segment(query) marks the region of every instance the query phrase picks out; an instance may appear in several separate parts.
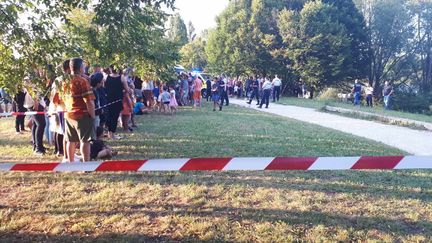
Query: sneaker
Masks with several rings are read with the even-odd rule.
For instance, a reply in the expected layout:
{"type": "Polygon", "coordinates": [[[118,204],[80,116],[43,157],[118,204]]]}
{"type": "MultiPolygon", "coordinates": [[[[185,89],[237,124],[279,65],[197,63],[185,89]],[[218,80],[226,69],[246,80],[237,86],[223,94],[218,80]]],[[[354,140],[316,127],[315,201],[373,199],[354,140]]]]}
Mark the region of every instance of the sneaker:
{"type": "Polygon", "coordinates": [[[267,106],[264,108],[268,109],[270,107],[267,106]]]}
{"type": "Polygon", "coordinates": [[[123,138],[117,135],[115,135],[110,139],[115,140],[120,140],[123,138]]]}
{"type": "Polygon", "coordinates": [[[246,102],[247,104],[251,104],[251,102],[246,102]]]}
{"type": "Polygon", "coordinates": [[[36,151],[35,150],[34,155],[38,156],[42,156],[46,154],[45,153],[44,151],[38,151],[40,150],[36,151]]]}
{"type": "Polygon", "coordinates": [[[16,132],[16,135],[21,135],[23,133],[21,132],[16,132]]]}

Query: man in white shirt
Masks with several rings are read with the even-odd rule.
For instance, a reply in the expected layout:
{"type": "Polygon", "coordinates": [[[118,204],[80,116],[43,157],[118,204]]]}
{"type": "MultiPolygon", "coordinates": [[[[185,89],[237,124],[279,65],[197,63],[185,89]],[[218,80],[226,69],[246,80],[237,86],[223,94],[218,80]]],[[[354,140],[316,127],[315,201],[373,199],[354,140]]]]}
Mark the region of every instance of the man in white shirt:
{"type": "Polygon", "coordinates": [[[262,98],[261,103],[259,107],[259,108],[263,108],[262,107],[265,102],[266,106],[265,108],[268,108],[269,104],[270,92],[271,92],[272,84],[266,77],[262,86],[262,98]]]}
{"type": "Polygon", "coordinates": [[[278,75],[275,75],[275,77],[272,82],[273,90],[273,102],[279,101],[281,89],[282,83],[281,79],[278,78],[278,75]]]}
{"type": "Polygon", "coordinates": [[[224,101],[226,101],[226,106],[230,105],[229,104],[228,89],[228,82],[227,78],[223,78],[222,81],[222,85],[221,85],[223,89],[222,88],[221,101],[221,106],[225,105],[224,104],[224,101]]]}
{"type": "Polygon", "coordinates": [[[373,87],[370,86],[369,82],[368,82],[364,85],[366,86],[364,90],[365,91],[367,106],[372,107],[373,107],[373,91],[374,91],[373,87]]]}

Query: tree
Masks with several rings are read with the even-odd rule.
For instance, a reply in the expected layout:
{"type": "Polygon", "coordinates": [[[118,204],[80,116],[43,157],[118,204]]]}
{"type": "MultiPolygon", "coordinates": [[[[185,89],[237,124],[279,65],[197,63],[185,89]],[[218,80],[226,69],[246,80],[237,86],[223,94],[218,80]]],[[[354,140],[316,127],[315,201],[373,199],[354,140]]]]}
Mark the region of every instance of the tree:
{"type": "Polygon", "coordinates": [[[286,59],[282,58],[278,51],[283,44],[277,28],[277,24],[278,12],[285,8],[292,9],[297,9],[302,7],[305,1],[304,0],[288,1],[279,1],[273,0],[269,1],[259,0],[240,0],[236,1],[231,1],[229,5],[222,14],[217,17],[217,27],[210,33],[206,50],[207,55],[209,59],[209,68],[219,72],[225,72],[229,74],[236,75],[251,73],[266,75],[272,73],[288,73],[286,59]]]}
{"type": "Polygon", "coordinates": [[[196,68],[204,69],[206,67],[207,63],[207,57],[205,51],[206,42],[202,39],[198,38],[182,47],[180,51],[181,60],[181,64],[186,68],[190,70],[196,68]]]}
{"type": "Polygon", "coordinates": [[[327,4],[320,1],[306,3],[300,13],[290,10],[282,11],[279,17],[279,26],[280,32],[287,47],[285,52],[286,57],[293,60],[293,68],[312,88],[319,89],[328,86],[334,86],[356,74],[353,60],[354,58],[351,52],[352,40],[346,27],[338,18],[339,9],[333,5],[327,4]]]}
{"type": "Polygon", "coordinates": [[[177,42],[180,47],[188,43],[188,34],[186,26],[183,20],[180,15],[180,14],[177,13],[170,17],[169,23],[168,34],[168,38],[172,41],[177,42]]]}
{"type": "Polygon", "coordinates": [[[178,55],[171,55],[169,48],[171,43],[163,39],[164,33],[163,25],[167,15],[161,9],[162,3],[172,9],[174,0],[143,0],[139,1],[115,0],[96,1],[78,0],[51,1],[41,0],[12,0],[0,4],[0,38],[0,51],[5,55],[0,56],[0,63],[9,63],[0,78],[0,84],[7,87],[12,94],[16,91],[17,83],[22,82],[24,76],[30,76],[33,82],[43,87],[46,70],[49,64],[56,66],[60,64],[65,57],[82,55],[92,61],[100,60],[105,63],[129,64],[130,60],[141,60],[158,63],[162,60],[173,63],[167,57],[171,58],[178,55]],[[19,21],[19,17],[27,13],[34,13],[28,16],[28,21],[19,21]],[[69,32],[57,26],[57,22],[63,22],[69,32]],[[87,12],[82,9],[93,9],[93,12],[87,12]],[[71,18],[74,14],[79,16],[75,19],[71,18]],[[161,48],[160,43],[166,43],[161,48]],[[21,72],[16,72],[17,66],[21,72]],[[158,58],[161,54],[165,58],[158,58]]]}
{"type": "Polygon", "coordinates": [[[193,42],[195,39],[196,38],[195,27],[194,27],[192,22],[190,20],[188,23],[188,40],[189,42],[193,42]]]}
{"type": "Polygon", "coordinates": [[[415,49],[408,41],[413,38],[412,18],[410,17],[406,2],[401,0],[378,0],[370,6],[370,14],[371,14],[369,26],[371,33],[371,39],[373,55],[371,66],[370,80],[373,80],[375,91],[379,92],[380,88],[385,80],[393,81],[397,81],[401,79],[400,72],[407,63],[406,61],[415,49]]]}

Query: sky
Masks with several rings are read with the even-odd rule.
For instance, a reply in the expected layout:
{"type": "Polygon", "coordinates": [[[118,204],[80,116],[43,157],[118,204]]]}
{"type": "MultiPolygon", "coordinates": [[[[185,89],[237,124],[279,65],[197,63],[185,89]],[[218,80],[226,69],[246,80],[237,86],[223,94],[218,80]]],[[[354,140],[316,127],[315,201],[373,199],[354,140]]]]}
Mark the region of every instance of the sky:
{"type": "Polygon", "coordinates": [[[202,31],[209,28],[216,27],[216,22],[215,18],[228,6],[229,0],[176,0],[175,5],[177,9],[176,12],[179,12],[185,23],[187,26],[189,21],[191,21],[196,29],[195,34],[200,35],[202,31]]]}

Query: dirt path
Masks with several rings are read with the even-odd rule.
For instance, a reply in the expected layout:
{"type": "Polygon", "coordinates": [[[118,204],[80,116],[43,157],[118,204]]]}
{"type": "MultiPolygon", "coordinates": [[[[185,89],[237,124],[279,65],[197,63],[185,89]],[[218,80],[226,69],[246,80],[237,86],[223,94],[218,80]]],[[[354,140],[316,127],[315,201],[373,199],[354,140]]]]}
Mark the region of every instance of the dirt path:
{"type": "Polygon", "coordinates": [[[268,109],[260,109],[255,106],[255,100],[250,106],[244,101],[246,100],[232,99],[231,98],[230,103],[244,107],[249,107],[253,109],[302,121],[333,129],[347,133],[377,141],[407,152],[414,155],[432,155],[432,132],[414,130],[409,128],[387,125],[376,122],[351,118],[320,112],[313,109],[294,106],[282,105],[271,103],[268,109]]]}

